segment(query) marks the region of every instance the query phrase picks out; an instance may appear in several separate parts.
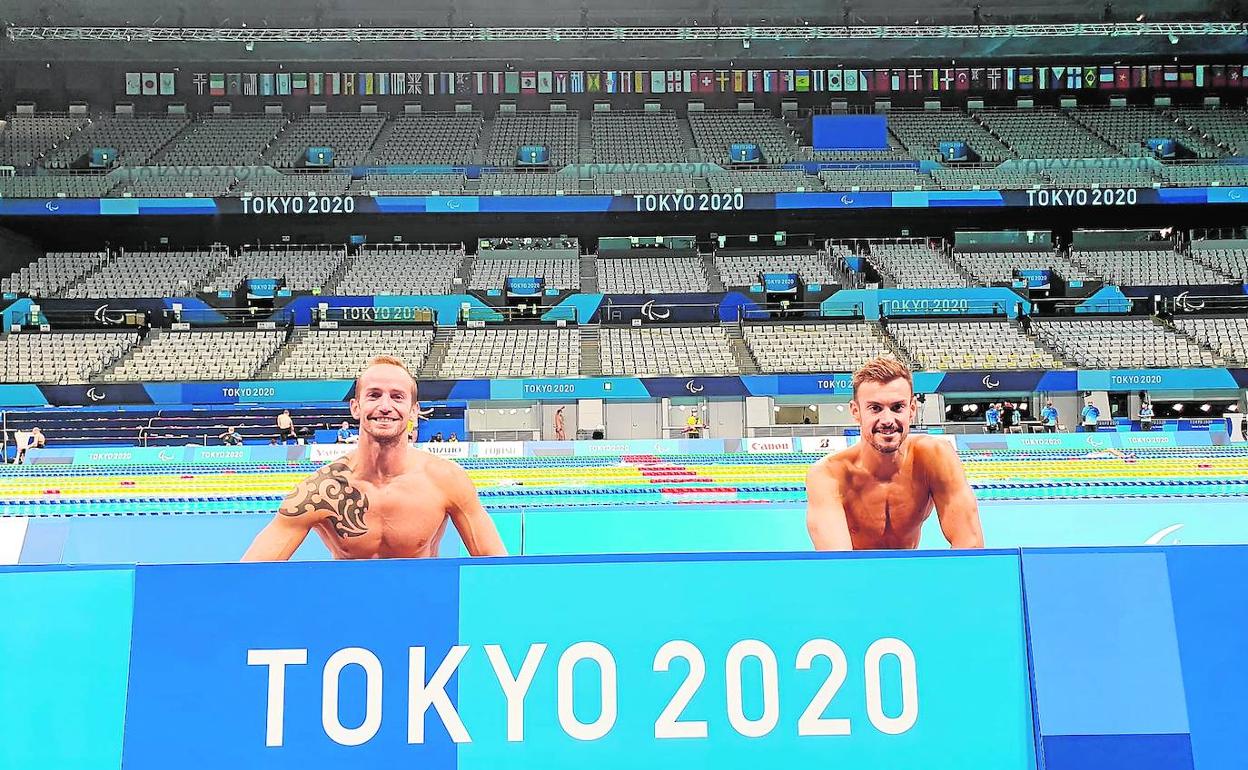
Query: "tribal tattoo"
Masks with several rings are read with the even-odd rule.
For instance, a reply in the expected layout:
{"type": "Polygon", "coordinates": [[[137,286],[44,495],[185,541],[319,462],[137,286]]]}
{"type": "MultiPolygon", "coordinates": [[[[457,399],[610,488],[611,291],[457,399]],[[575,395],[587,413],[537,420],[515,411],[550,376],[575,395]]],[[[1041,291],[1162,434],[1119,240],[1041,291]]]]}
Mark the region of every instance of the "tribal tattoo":
{"type": "Polygon", "coordinates": [[[300,483],[290,498],[282,505],[280,512],[287,516],[300,516],[317,511],[333,511],[327,520],[341,538],[357,537],[366,534],[368,529],[365,517],[368,507],[368,500],[363,491],[353,486],[348,476],[349,468],[345,462],[338,461],[329,465],[313,476],[300,483]]]}

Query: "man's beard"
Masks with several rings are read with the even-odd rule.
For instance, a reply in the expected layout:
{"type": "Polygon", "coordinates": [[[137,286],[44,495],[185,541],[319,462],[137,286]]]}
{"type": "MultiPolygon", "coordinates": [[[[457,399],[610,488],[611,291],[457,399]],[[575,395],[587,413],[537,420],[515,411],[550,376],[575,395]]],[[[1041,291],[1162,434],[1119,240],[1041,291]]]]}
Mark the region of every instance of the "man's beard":
{"type": "Polygon", "coordinates": [[[902,429],[895,429],[892,434],[898,436],[898,442],[894,445],[888,445],[877,443],[875,438],[876,434],[874,431],[867,435],[867,439],[871,446],[877,451],[883,454],[889,454],[896,453],[900,449],[908,430],[902,429]]]}

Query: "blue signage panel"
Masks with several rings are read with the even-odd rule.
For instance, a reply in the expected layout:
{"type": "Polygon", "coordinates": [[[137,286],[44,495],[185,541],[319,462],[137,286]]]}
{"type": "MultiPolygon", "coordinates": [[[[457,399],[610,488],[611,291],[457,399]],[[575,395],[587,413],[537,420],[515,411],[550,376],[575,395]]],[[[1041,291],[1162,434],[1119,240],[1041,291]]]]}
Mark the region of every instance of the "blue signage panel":
{"type": "Polygon", "coordinates": [[[799,285],[799,275],[795,273],[765,273],[762,275],[764,290],[769,293],[796,293],[799,285]]]}
{"type": "Polygon", "coordinates": [[[506,277],[505,282],[505,291],[508,297],[540,297],[544,286],[544,277],[506,277]]]}
{"type": "Polygon", "coordinates": [[[1234,376],[1226,369],[1209,368],[1205,369],[1106,370],[1083,370],[1078,373],[1077,382],[1079,390],[1099,390],[1118,391],[1175,389],[1179,390],[1198,389],[1218,389],[1235,388],[1237,384],[1234,376]]]}
{"type": "Polygon", "coordinates": [[[823,301],[820,308],[822,315],[834,317],[860,313],[867,320],[878,320],[882,315],[890,317],[915,316],[1002,315],[1012,318],[1017,317],[1019,310],[1030,312],[1032,304],[1008,288],[991,287],[959,289],[847,289],[838,291],[823,301]]]}

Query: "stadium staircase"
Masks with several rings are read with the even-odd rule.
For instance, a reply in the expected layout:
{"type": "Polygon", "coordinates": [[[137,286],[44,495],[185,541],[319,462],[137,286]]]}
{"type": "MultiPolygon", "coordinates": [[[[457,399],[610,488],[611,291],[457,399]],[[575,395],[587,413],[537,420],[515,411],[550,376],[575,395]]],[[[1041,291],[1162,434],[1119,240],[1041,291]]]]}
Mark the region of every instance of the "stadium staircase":
{"type": "Polygon", "coordinates": [[[352,266],[355,257],[349,255],[339,263],[339,264],[326,280],[321,288],[321,295],[336,295],[338,286],[345,277],[352,266]]]}
{"type": "Polygon", "coordinates": [[[458,275],[460,282],[459,286],[462,291],[466,292],[471,284],[471,276],[477,257],[473,255],[465,255],[461,263],[458,275]]]}
{"type": "Polygon", "coordinates": [[[600,343],[600,326],[596,324],[583,324],[579,327],[580,361],[581,376],[598,377],[602,376],[601,348],[600,343]]]}
{"type": "Polygon", "coordinates": [[[594,154],[593,143],[592,120],[585,120],[583,119],[578,121],[578,156],[580,164],[592,163],[596,161],[594,154]]]}
{"type": "Polygon", "coordinates": [[[705,252],[700,254],[704,272],[706,275],[708,288],[712,293],[724,292],[726,289],[715,265],[713,252],[705,252]]]}
{"type": "Polygon", "coordinates": [[[1170,333],[1188,340],[1203,350],[1209,351],[1215,356],[1215,360],[1222,365],[1242,366],[1248,362],[1240,361],[1224,356],[1220,351],[1168,320],[1155,317],[1154,321],[1162,326],[1170,333]]]}
{"type": "Polygon", "coordinates": [[[260,369],[255,378],[265,380],[274,379],[282,363],[288,358],[290,354],[309,334],[309,329],[305,327],[294,327],[289,330],[286,339],[273,355],[260,369]]]}
{"type": "Polygon", "coordinates": [[[101,272],[118,257],[118,252],[108,249],[108,258],[98,265],[79,276],[73,283],[49,296],[57,298],[64,298],[73,294],[75,290],[81,288],[90,280],[101,272]]]}
{"type": "Polygon", "coordinates": [[[379,148],[384,147],[389,137],[395,130],[396,124],[395,120],[388,118],[382,125],[372,144],[368,149],[365,158],[369,164],[381,165],[385,165],[376,154],[379,148]]]}
{"type": "Polygon", "coordinates": [[[878,321],[868,321],[867,323],[871,326],[874,334],[887,348],[896,358],[909,366],[912,370],[916,368],[916,361],[895,337],[890,334],[886,326],[878,321]]]}
{"type": "Polygon", "coordinates": [[[101,370],[92,376],[91,382],[105,382],[105,375],[112,373],[136,356],[141,349],[146,347],[161,336],[162,330],[158,328],[142,327],[137,330],[141,339],[135,344],[131,346],[120,356],[113,360],[101,370]]]}
{"type": "Polygon", "coordinates": [[[729,347],[741,375],[753,375],[760,374],[760,369],[745,341],[740,320],[732,322],[720,321],[720,326],[728,340],[729,347]]]}
{"type": "MultiPolygon", "coordinates": [[[[203,285],[208,286],[214,285],[220,276],[225,274],[242,260],[242,256],[241,252],[236,252],[232,249],[230,249],[231,256],[218,267],[210,272],[203,281],[203,285]]],[[[237,290],[237,286],[230,287],[231,291],[237,290]]]]}
{"type": "Polygon", "coordinates": [[[417,380],[428,380],[437,379],[441,368],[446,359],[451,343],[454,338],[455,329],[450,327],[436,327],[433,341],[424,362],[417,372],[417,380]]]}
{"type": "Polygon", "coordinates": [[[1071,364],[1071,360],[1064,356],[1061,350],[1049,340],[1034,331],[1024,332],[1021,322],[1016,319],[1011,321],[1011,325],[1022,335],[1026,336],[1036,347],[1047,352],[1065,367],[1076,368],[1071,364]]]}
{"type": "MultiPolygon", "coordinates": [[[[693,152],[697,145],[689,120],[678,118],[677,124],[681,138],[684,153],[686,161],[701,160],[701,150],[696,154],[693,152]]],[[[706,189],[706,182],[704,178],[699,177],[695,179],[700,188],[698,189],[706,189]]]]}
{"type": "Polygon", "coordinates": [[[582,254],[579,259],[580,281],[580,292],[588,294],[598,293],[598,287],[596,261],[595,255],[589,254],[582,254]]]}
{"type": "MultiPolygon", "coordinates": [[[[483,121],[477,144],[476,155],[477,162],[483,165],[494,165],[488,161],[487,154],[492,142],[492,136],[494,128],[494,120],[486,117],[483,121]]],[[[479,179],[477,181],[479,185],[479,179]]]]}
{"type": "Polygon", "coordinates": [[[1224,268],[1213,262],[1202,258],[1201,256],[1202,252],[1198,249],[1185,249],[1182,254],[1187,258],[1211,270],[1224,278],[1227,283],[1239,283],[1241,279],[1238,277],[1227,272],[1224,268]]]}

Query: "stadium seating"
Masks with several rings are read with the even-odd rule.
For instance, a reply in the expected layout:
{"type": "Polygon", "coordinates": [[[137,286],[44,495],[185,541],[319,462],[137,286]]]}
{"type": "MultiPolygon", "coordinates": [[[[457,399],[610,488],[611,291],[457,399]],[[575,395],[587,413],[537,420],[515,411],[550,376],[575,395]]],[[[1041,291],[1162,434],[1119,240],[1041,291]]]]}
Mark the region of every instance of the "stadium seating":
{"type": "Polygon", "coordinates": [[[510,329],[457,329],[438,374],[441,379],[456,379],[480,377],[557,377],[580,375],[580,343],[578,330],[567,328],[514,328],[510,329]]]}
{"type": "Polygon", "coordinates": [[[1217,242],[1192,243],[1191,255],[1193,259],[1241,283],[1248,283],[1248,249],[1240,248],[1204,248],[1217,242]]]}
{"type": "Polygon", "coordinates": [[[399,116],[393,121],[373,152],[373,161],[380,165],[426,164],[431,165],[466,165],[478,162],[478,147],[484,121],[481,113],[463,112],[423,112],[399,116]]]}
{"type": "Polygon", "coordinates": [[[761,151],[763,162],[770,164],[785,163],[797,158],[798,150],[795,136],[785,123],[766,111],[689,111],[688,118],[696,145],[704,151],[704,161],[727,165],[730,159],[729,153],[732,143],[755,143],[761,151]]]}
{"type": "Polygon", "coordinates": [[[1147,139],[1158,138],[1174,139],[1202,160],[1225,157],[1228,153],[1212,141],[1191,130],[1173,115],[1167,115],[1151,108],[1103,108],[1085,107],[1069,112],[1075,119],[1129,157],[1153,157],[1154,153],[1144,143],[1147,139]]]}
{"type": "Polygon", "coordinates": [[[31,383],[76,384],[85,383],[138,342],[138,332],[53,332],[7,334],[0,338],[0,369],[5,383],[31,383]]]}
{"type": "Polygon", "coordinates": [[[344,194],[350,191],[351,179],[350,174],[343,172],[321,172],[306,171],[294,173],[259,174],[245,179],[240,179],[234,189],[234,193],[240,195],[288,196],[304,196],[314,194],[344,194]]]}
{"type": "Polygon", "coordinates": [[[852,322],[848,323],[817,323],[747,324],[744,328],[745,340],[761,371],[765,373],[795,373],[853,371],[865,361],[877,357],[896,357],[885,340],[883,331],[876,325],[852,322]]]}
{"type": "Polygon", "coordinates": [[[943,161],[938,147],[941,142],[964,141],[983,163],[995,163],[1014,157],[1014,153],[1000,139],[993,135],[966,113],[948,110],[935,111],[893,110],[888,115],[889,127],[917,160],[943,161]]]}
{"type": "Polygon", "coordinates": [[[1166,186],[1248,186],[1248,166],[1229,165],[1214,163],[1175,163],[1162,166],[1158,175],[1166,186]]]}
{"type": "Polygon", "coordinates": [[[228,195],[236,179],[232,174],[217,173],[202,175],[180,174],[176,169],[150,168],[140,169],[143,173],[127,182],[121,183],[109,193],[110,197],[129,195],[134,197],[219,197],[228,195]]]}
{"type": "Polygon", "coordinates": [[[827,190],[835,192],[852,191],[856,188],[863,191],[878,191],[931,189],[935,186],[932,177],[927,174],[915,170],[899,169],[848,169],[844,170],[825,170],[819,172],[819,179],[827,190]]]}
{"type": "Polygon", "coordinates": [[[74,298],[100,297],[113,298],[187,297],[202,291],[209,281],[210,275],[230,258],[229,251],[224,249],[211,250],[205,249],[190,251],[148,251],[123,252],[96,272],[63,292],[63,296],[74,298]]]}
{"type": "Polygon", "coordinates": [[[771,253],[752,255],[716,253],[714,260],[717,271],[724,286],[749,286],[760,282],[762,273],[797,273],[802,284],[816,283],[820,284],[837,283],[838,279],[823,258],[816,254],[787,254],[771,253]]]}
{"type": "Polygon", "coordinates": [[[385,116],[380,114],[331,113],[306,115],[291,121],[278,136],[267,154],[271,165],[278,168],[294,168],[304,165],[307,150],[311,147],[328,147],[334,150],[333,166],[338,167],[349,167],[365,164],[367,156],[385,122],[385,116]]]}
{"type": "Polygon", "coordinates": [[[720,174],[712,174],[707,177],[709,189],[714,193],[749,192],[767,193],[772,192],[786,192],[821,191],[822,187],[819,178],[808,175],[802,171],[761,170],[737,171],[720,174]]]}
{"type": "Polygon", "coordinates": [[[1052,369],[1063,368],[1061,362],[1038,342],[1025,334],[1011,322],[994,320],[990,321],[888,322],[887,330],[909,354],[919,368],[930,370],[1025,369],[1052,369]]]}
{"type": "Polygon", "coordinates": [[[1248,318],[1242,317],[1229,318],[1221,317],[1176,317],[1173,322],[1177,328],[1201,344],[1211,348],[1231,363],[1241,366],[1248,364],[1248,318]]]}
{"type": "Polygon", "coordinates": [[[478,185],[479,194],[484,195],[498,194],[505,195],[538,195],[575,194],[579,192],[579,181],[578,176],[558,173],[534,172],[519,172],[517,173],[488,173],[481,176],[478,185]]]}
{"type": "Polygon", "coordinates": [[[732,354],[727,337],[721,328],[709,326],[661,326],[636,328],[605,327],[601,330],[600,349],[602,373],[608,376],[634,376],[647,377],[729,374],[739,374],[739,368],[732,354]]]}
{"type": "Polygon", "coordinates": [[[1248,153],[1248,112],[1241,108],[1211,108],[1203,109],[1181,108],[1174,111],[1175,115],[1220,147],[1232,154],[1241,156],[1248,153]]]}
{"type": "Polygon", "coordinates": [[[371,357],[384,354],[400,357],[411,371],[418,371],[423,364],[433,341],[434,333],[430,328],[382,328],[368,329],[349,328],[336,330],[314,329],[296,331],[296,337],[280,353],[280,363],[273,372],[272,379],[355,379],[371,357]]]}
{"type": "Polygon", "coordinates": [[[453,282],[459,275],[464,256],[461,247],[425,247],[397,244],[393,245],[371,245],[363,247],[357,255],[350,258],[347,271],[333,292],[343,296],[393,295],[443,295],[457,292],[453,282]]]}
{"type": "Polygon", "coordinates": [[[931,249],[926,243],[906,243],[872,242],[870,260],[883,274],[892,278],[900,288],[962,288],[968,285],[968,280],[959,273],[954,265],[938,250],[931,249]]]}
{"type": "Polygon", "coordinates": [[[255,165],[259,163],[265,151],[287,122],[287,118],[281,115],[259,114],[232,114],[228,115],[208,115],[197,118],[186,131],[176,138],[157,160],[160,165],[208,166],[227,165],[255,165]]]}
{"type": "Polygon", "coordinates": [[[99,116],[46,154],[43,165],[49,168],[63,169],[79,167],[79,162],[94,148],[110,148],[117,151],[117,157],[111,165],[139,166],[148,164],[156,154],[189,124],[189,118],[182,115],[147,114],[99,116]]]}
{"type": "Polygon", "coordinates": [[[31,264],[21,268],[9,277],[0,280],[0,291],[26,293],[39,296],[50,297],[71,286],[88,273],[107,262],[109,255],[105,250],[98,252],[49,252],[31,264]]]}
{"type": "Polygon", "coordinates": [[[321,289],[330,277],[346,261],[345,247],[330,245],[309,245],[305,246],[275,246],[260,248],[247,248],[223,266],[210,285],[210,291],[236,291],[244,278],[281,279],[283,287],[294,292],[321,289]]]}
{"type": "Polygon", "coordinates": [[[1094,280],[1095,276],[1063,258],[1060,253],[1053,251],[953,251],[953,260],[983,284],[1014,281],[1015,270],[1051,270],[1066,280],[1094,280]]]}
{"type": "Polygon", "coordinates": [[[1055,166],[1042,171],[1047,180],[1046,186],[1083,189],[1098,187],[1103,188],[1133,188],[1150,187],[1158,182],[1158,178],[1147,170],[1127,167],[1059,167],[1055,166]]]}
{"type": "Polygon", "coordinates": [[[550,166],[557,167],[579,162],[579,115],[574,112],[499,112],[492,122],[489,146],[486,155],[487,164],[508,167],[515,164],[517,150],[522,146],[539,145],[547,148],[550,166]]]}
{"type": "Polygon", "coordinates": [[[101,173],[63,173],[5,177],[0,175],[0,197],[17,198],[50,198],[63,197],[70,198],[93,197],[103,197],[116,183],[112,176],[101,173]]]}
{"type": "Polygon", "coordinates": [[[688,161],[688,154],[675,112],[668,111],[648,112],[611,111],[593,113],[591,128],[595,163],[682,163],[688,161]]]}
{"type": "Polygon", "coordinates": [[[460,174],[368,174],[364,178],[352,182],[351,187],[354,191],[365,194],[374,193],[381,195],[410,195],[461,194],[464,189],[464,177],[460,174]]]}
{"type": "Polygon", "coordinates": [[[598,174],[592,177],[596,194],[614,195],[618,193],[626,195],[651,193],[658,194],[682,192],[692,192],[705,189],[696,177],[689,174],[677,172],[631,172],[627,173],[608,173],[598,174]]]}
{"type": "Polygon", "coordinates": [[[940,188],[948,190],[989,189],[1027,189],[1044,184],[1047,180],[1039,172],[1016,171],[1003,171],[996,168],[939,168],[931,171],[931,177],[940,188]]]}
{"type": "Polygon", "coordinates": [[[596,260],[598,287],[602,293],[663,293],[708,292],[709,287],[701,259],[697,257],[666,257],[658,258],[638,257],[600,258],[596,260]]]}
{"type": "Polygon", "coordinates": [[[521,258],[478,255],[473,265],[468,288],[475,290],[503,289],[507,277],[544,277],[546,288],[580,289],[580,265],[578,259],[565,257],[543,257],[536,251],[534,256],[521,258]]]}
{"type": "Polygon", "coordinates": [[[1230,278],[1171,249],[1153,250],[1119,250],[1091,251],[1071,250],[1070,261],[1109,282],[1121,285],[1203,285],[1227,283],[1230,278]]]}
{"type": "Polygon", "coordinates": [[[1039,336],[1060,352],[1067,359],[1080,366],[1099,368],[1192,367],[1223,365],[1215,354],[1187,338],[1169,331],[1151,318],[1130,318],[1126,319],[1098,319],[1075,321],[1034,321],[1033,328],[1039,336]]]}
{"type": "Polygon", "coordinates": [[[144,341],[102,376],[104,382],[192,381],[203,380],[252,380],[267,360],[280,348],[286,336],[283,330],[215,331],[168,331],[154,328],[144,341]]]}
{"type": "Polygon", "coordinates": [[[0,135],[0,164],[22,168],[32,166],[48,151],[65,142],[90,121],[85,115],[52,114],[32,115],[10,115],[5,118],[6,124],[0,135]]]}
{"type": "Polygon", "coordinates": [[[1035,159],[1060,158],[1095,158],[1116,157],[1120,154],[1110,145],[1074,121],[1067,110],[1035,109],[993,109],[976,112],[974,117],[1022,158],[1035,159]]]}

